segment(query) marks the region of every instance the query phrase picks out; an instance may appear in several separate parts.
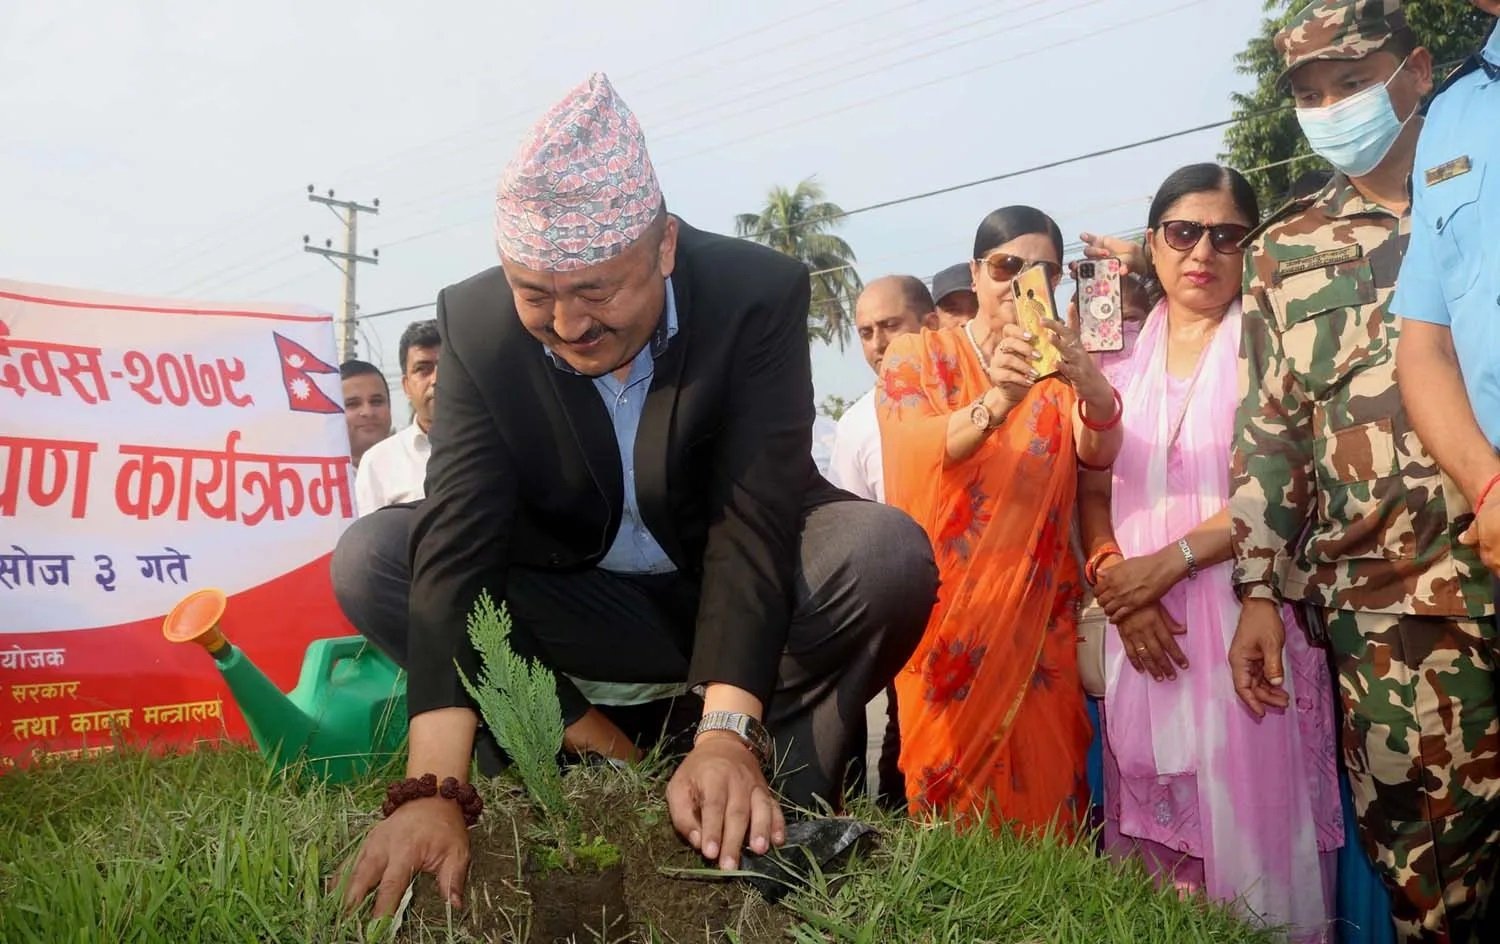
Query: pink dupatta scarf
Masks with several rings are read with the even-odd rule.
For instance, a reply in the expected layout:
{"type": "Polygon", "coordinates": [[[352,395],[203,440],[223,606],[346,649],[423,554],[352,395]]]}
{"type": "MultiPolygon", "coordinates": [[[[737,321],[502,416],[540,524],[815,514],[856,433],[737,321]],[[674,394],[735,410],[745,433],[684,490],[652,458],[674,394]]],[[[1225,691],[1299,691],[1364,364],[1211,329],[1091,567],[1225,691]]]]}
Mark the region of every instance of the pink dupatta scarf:
{"type": "MultiPolygon", "coordinates": [[[[1232,562],[1201,568],[1196,580],[1184,581],[1185,611],[1170,614],[1187,629],[1178,639],[1191,665],[1173,681],[1157,682],[1130,667],[1117,632],[1107,633],[1105,650],[1107,738],[1122,777],[1138,784],[1173,784],[1190,807],[1195,795],[1201,847],[1191,852],[1203,858],[1207,893],[1218,900],[1239,900],[1249,913],[1304,933],[1325,927],[1328,920],[1309,782],[1295,710],[1257,720],[1236,699],[1226,655],[1237,625],[1239,606],[1232,588],[1232,562]]],[[[1114,465],[1112,515],[1116,538],[1127,558],[1147,554],[1171,545],[1185,535],[1168,532],[1168,502],[1184,502],[1191,522],[1206,521],[1225,507],[1229,497],[1229,464],[1238,394],[1241,307],[1232,305],[1203,354],[1181,418],[1176,444],[1195,489],[1186,494],[1168,494],[1168,468],[1172,431],[1180,419],[1167,411],[1167,309],[1164,301],[1149,315],[1129,359],[1111,370],[1124,405],[1124,445],[1114,465]]],[[[1122,810],[1121,830],[1152,823],[1152,810],[1122,810]]],[[[1294,673],[1288,672],[1287,690],[1296,699],[1294,673]]]]}

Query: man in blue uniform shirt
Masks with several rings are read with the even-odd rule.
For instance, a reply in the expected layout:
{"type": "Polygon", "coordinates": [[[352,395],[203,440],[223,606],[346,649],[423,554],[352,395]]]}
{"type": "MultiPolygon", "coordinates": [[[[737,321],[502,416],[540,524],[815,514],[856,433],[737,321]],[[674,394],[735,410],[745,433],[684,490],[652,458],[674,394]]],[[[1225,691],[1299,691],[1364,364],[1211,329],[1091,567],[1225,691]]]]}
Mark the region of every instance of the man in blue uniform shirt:
{"type": "MultiPolygon", "coordinates": [[[[1485,564],[1500,576],[1500,30],[1492,28],[1484,48],[1449,78],[1432,102],[1418,147],[1413,178],[1413,232],[1391,308],[1404,318],[1398,356],[1398,380],[1406,407],[1423,442],[1468,498],[1476,515],[1460,540],[1478,546],[1485,564]]],[[[1500,17],[1500,0],[1471,0],[1482,11],[1500,17]]]]}

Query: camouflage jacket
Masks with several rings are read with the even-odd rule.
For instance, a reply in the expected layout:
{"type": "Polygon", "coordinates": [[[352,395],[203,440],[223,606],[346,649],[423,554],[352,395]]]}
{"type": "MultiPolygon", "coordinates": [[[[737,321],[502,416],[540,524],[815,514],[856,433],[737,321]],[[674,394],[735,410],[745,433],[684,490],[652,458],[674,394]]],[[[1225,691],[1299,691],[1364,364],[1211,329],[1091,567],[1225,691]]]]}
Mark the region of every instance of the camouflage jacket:
{"type": "Polygon", "coordinates": [[[1236,584],[1243,596],[1284,599],[1355,611],[1442,616],[1483,616],[1492,610],[1486,572],[1472,551],[1458,544],[1454,519],[1469,511],[1461,493],[1420,443],[1406,415],[1395,380],[1395,352],[1400,323],[1388,308],[1410,231],[1409,221],[1368,200],[1340,173],[1319,194],[1287,205],[1251,235],[1245,261],[1241,396],[1233,454],[1231,512],[1236,584]]]}

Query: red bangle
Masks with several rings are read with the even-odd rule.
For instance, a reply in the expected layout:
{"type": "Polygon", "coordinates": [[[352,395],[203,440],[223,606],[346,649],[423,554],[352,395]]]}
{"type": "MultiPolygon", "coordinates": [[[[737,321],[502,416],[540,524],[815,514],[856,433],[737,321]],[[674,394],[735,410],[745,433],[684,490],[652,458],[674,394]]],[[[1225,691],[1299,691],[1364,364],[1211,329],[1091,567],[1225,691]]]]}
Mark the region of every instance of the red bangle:
{"type": "Polygon", "coordinates": [[[382,815],[388,818],[401,806],[412,800],[437,796],[457,802],[463,814],[466,827],[471,827],[476,824],[484,808],[483,800],[471,784],[458,782],[455,777],[446,777],[440,784],[434,774],[428,773],[419,778],[411,778],[391,783],[387,788],[386,799],[382,806],[382,815]]]}
{"type": "Polygon", "coordinates": [[[1097,584],[1098,568],[1105,558],[1111,555],[1118,555],[1123,557],[1123,553],[1116,543],[1106,543],[1094,551],[1085,564],[1084,573],[1085,579],[1091,587],[1097,584]]]}
{"type": "Polygon", "coordinates": [[[1112,418],[1102,423],[1092,422],[1084,413],[1082,400],[1078,400],[1077,411],[1080,419],[1085,427],[1096,432],[1104,432],[1112,429],[1120,423],[1123,415],[1123,405],[1121,395],[1117,389],[1112,388],[1115,409],[1112,418]]]}
{"type": "Polygon", "coordinates": [[[1497,485],[1500,485],[1500,474],[1497,474],[1491,478],[1481,491],[1474,508],[1476,515],[1482,511],[1487,500],[1495,490],[1497,485]]]}

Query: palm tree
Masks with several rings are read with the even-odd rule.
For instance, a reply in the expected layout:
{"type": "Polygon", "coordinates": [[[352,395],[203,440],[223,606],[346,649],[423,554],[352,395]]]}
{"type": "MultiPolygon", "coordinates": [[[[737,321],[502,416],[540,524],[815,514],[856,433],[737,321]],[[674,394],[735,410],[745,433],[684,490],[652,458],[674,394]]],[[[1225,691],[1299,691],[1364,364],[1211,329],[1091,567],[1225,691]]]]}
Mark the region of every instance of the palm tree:
{"type": "Polygon", "coordinates": [[[809,339],[838,344],[841,350],[850,339],[853,305],[864,284],[853,267],[857,257],[846,241],[830,232],[845,214],[838,205],[824,200],[825,191],[813,178],[807,178],[791,190],[778,185],[769,192],[765,206],[759,213],[740,214],[735,219],[736,235],[749,238],[802,261],[812,272],[808,330],[809,339]]]}

